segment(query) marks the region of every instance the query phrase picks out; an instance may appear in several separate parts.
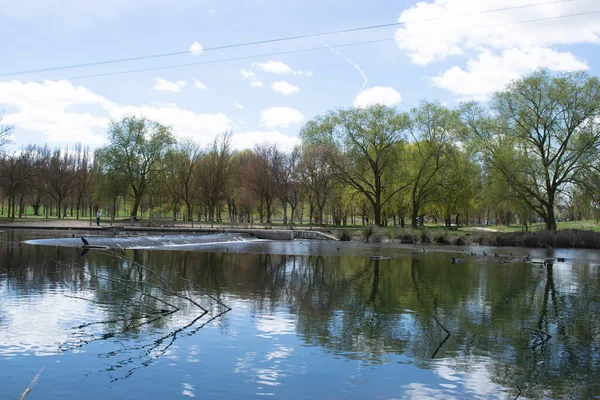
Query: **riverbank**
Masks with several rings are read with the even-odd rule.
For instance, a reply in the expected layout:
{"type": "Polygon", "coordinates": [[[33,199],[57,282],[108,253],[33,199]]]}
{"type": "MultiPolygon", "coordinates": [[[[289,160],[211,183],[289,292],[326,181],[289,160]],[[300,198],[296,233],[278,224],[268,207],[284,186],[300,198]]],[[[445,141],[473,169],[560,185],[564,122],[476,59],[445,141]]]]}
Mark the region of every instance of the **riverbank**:
{"type": "Polygon", "coordinates": [[[498,247],[557,248],[567,248],[600,249],[600,232],[576,229],[566,229],[553,232],[542,230],[533,232],[529,231],[517,232],[502,232],[492,228],[464,227],[458,229],[446,230],[438,228],[431,229],[425,228],[378,228],[369,227],[361,229],[341,229],[332,231],[340,240],[357,241],[368,243],[430,244],[469,246],[478,245],[498,247]]]}
{"type": "Polygon", "coordinates": [[[451,229],[441,226],[428,226],[423,228],[375,227],[336,227],[294,226],[294,230],[286,229],[280,225],[254,225],[250,226],[238,225],[234,226],[222,224],[206,225],[181,222],[149,226],[147,221],[135,222],[132,226],[129,222],[121,221],[111,223],[105,222],[96,225],[95,221],[65,219],[61,220],[31,219],[30,220],[0,221],[0,229],[57,230],[96,232],[115,235],[123,232],[198,233],[224,232],[239,233],[249,233],[260,239],[283,240],[305,239],[312,240],[330,240],[357,241],[367,243],[430,244],[467,246],[480,245],[499,247],[509,246],[535,248],[569,248],[600,249],[600,232],[586,229],[564,229],[553,233],[544,230],[532,231],[501,231],[507,227],[463,227],[451,229]]]}

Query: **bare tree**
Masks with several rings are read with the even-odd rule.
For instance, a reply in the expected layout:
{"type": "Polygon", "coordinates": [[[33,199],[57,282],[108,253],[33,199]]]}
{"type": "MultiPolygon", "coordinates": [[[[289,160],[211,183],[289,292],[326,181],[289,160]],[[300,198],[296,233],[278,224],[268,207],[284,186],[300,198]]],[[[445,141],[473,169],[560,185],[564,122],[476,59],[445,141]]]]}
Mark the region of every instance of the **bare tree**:
{"type": "Polygon", "coordinates": [[[74,186],[75,168],[75,158],[71,152],[70,154],[68,149],[63,150],[57,147],[46,161],[45,170],[45,176],[49,195],[55,202],[57,206],[57,217],[61,219],[61,212],[63,217],[66,217],[66,211],[67,207],[65,202],[68,198],[74,186]]]}
{"type": "Polygon", "coordinates": [[[221,217],[220,213],[222,205],[228,197],[228,192],[232,178],[232,167],[231,132],[227,132],[217,136],[207,150],[202,156],[198,166],[198,177],[203,198],[208,214],[208,218],[213,222],[221,217]]]}
{"type": "Polygon", "coordinates": [[[299,179],[304,188],[309,200],[311,222],[315,208],[318,208],[318,221],[323,224],[323,211],[333,186],[333,180],[336,175],[336,166],[338,163],[339,154],[333,146],[329,145],[312,145],[304,148],[299,167],[299,179]]]}
{"type": "Polygon", "coordinates": [[[5,154],[0,157],[0,185],[3,189],[5,196],[8,197],[8,213],[10,218],[15,218],[15,212],[17,201],[19,199],[20,209],[19,217],[23,209],[24,197],[31,179],[35,172],[37,167],[36,158],[36,150],[35,146],[28,146],[13,154],[5,154]]]}
{"type": "Polygon", "coordinates": [[[4,124],[3,125],[4,113],[0,113],[0,148],[4,145],[10,140],[10,136],[14,129],[14,126],[10,125],[4,124]]]}
{"type": "Polygon", "coordinates": [[[266,223],[270,223],[272,218],[273,204],[277,197],[279,192],[278,183],[276,177],[275,161],[279,152],[275,144],[265,143],[255,146],[251,156],[242,171],[242,180],[247,190],[253,192],[259,200],[259,216],[262,224],[266,215],[266,223]]]}

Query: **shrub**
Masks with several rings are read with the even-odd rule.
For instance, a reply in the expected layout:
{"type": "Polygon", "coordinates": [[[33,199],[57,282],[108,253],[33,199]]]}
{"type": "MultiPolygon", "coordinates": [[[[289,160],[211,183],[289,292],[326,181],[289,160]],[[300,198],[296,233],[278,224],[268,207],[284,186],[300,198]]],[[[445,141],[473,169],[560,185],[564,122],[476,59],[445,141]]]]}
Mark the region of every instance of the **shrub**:
{"type": "Polygon", "coordinates": [[[459,236],[455,238],[453,244],[458,246],[462,246],[467,244],[463,237],[459,236]]]}
{"type": "Polygon", "coordinates": [[[365,228],[362,233],[362,238],[365,243],[368,243],[370,239],[374,232],[374,230],[372,226],[368,226],[370,227],[365,228]]]}
{"type": "Polygon", "coordinates": [[[434,238],[434,242],[440,244],[448,244],[450,243],[448,239],[445,235],[438,235],[434,238]]]}
{"type": "Polygon", "coordinates": [[[342,233],[339,239],[341,241],[349,241],[351,240],[351,236],[349,235],[347,231],[342,231],[342,233]]]}
{"type": "Polygon", "coordinates": [[[422,232],[421,235],[421,243],[426,244],[431,243],[431,239],[427,234],[426,232],[422,232]]]}

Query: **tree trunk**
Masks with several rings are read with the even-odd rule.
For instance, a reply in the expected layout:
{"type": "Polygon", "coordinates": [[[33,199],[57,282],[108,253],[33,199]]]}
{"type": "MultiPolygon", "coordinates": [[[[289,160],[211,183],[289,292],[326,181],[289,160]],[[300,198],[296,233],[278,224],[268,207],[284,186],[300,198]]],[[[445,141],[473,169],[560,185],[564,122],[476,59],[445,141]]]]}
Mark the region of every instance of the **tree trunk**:
{"type": "Polygon", "coordinates": [[[547,230],[552,232],[556,232],[557,228],[556,223],[554,210],[553,205],[548,207],[548,211],[545,223],[546,224],[546,228],[547,230]]]}

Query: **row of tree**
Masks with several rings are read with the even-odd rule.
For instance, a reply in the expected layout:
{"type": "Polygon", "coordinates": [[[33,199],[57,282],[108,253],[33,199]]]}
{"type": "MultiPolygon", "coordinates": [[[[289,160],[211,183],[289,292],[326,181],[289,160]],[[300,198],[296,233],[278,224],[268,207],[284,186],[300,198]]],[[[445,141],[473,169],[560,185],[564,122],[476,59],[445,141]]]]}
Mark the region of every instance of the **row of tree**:
{"type": "Polygon", "coordinates": [[[58,216],[90,214],[99,207],[116,216],[121,204],[127,204],[132,217],[138,217],[140,209],[190,220],[199,219],[214,221],[271,221],[276,212],[285,223],[305,220],[355,225],[357,216],[364,223],[404,225],[406,217],[414,227],[428,217],[443,220],[447,225],[494,220],[503,223],[520,222],[526,224],[541,218],[549,230],[556,230],[557,210],[570,219],[593,216],[600,206],[600,81],[582,72],[554,75],[541,70],[511,84],[485,104],[470,102],[451,109],[437,102],[426,101],[406,112],[380,105],[331,111],[308,122],[300,131],[301,145],[287,153],[273,144],[263,143],[252,150],[232,151],[230,132],[219,135],[209,146],[201,147],[190,140],[177,141],[170,128],[142,117],[131,116],[111,122],[108,133],[110,143],[91,154],[80,146],[70,149],[50,149],[46,147],[28,146],[13,154],[4,154],[0,160],[0,186],[2,190],[2,214],[6,202],[12,219],[30,205],[38,215],[41,208],[58,216]]]}

